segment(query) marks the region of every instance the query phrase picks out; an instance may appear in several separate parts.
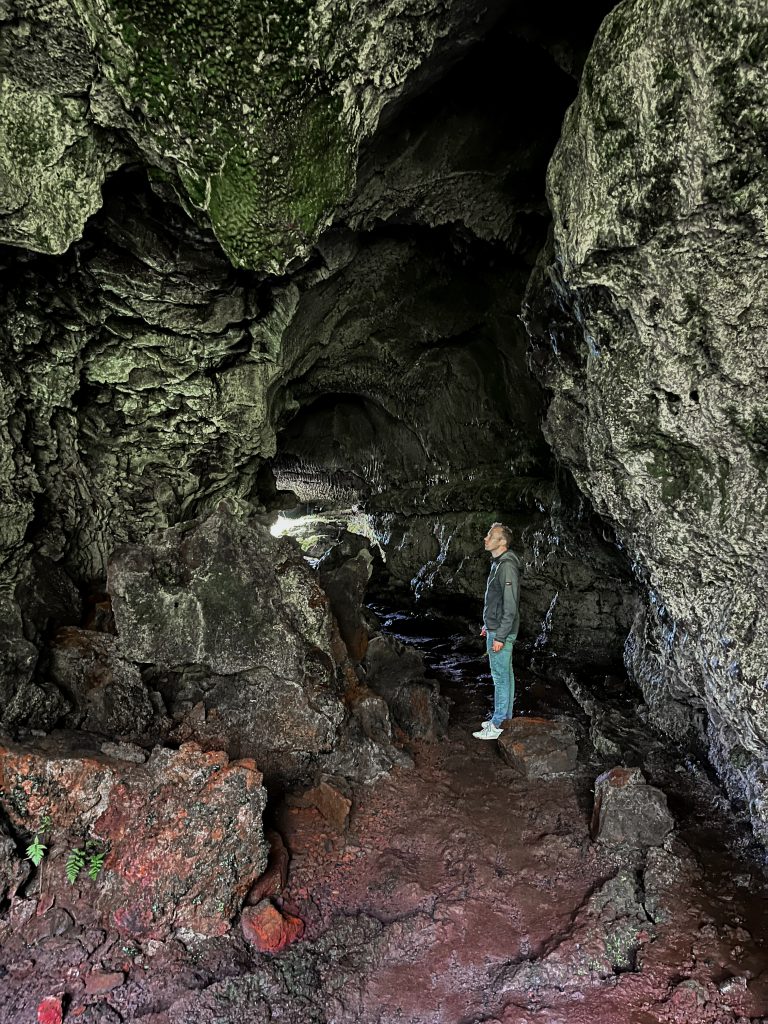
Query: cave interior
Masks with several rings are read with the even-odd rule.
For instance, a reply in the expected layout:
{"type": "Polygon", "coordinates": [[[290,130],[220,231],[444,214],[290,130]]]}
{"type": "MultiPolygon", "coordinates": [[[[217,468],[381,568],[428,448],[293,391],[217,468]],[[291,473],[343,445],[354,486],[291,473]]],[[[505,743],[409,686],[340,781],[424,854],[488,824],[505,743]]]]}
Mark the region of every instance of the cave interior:
{"type": "Polygon", "coordinates": [[[0,7],[0,431],[0,1020],[11,1022],[263,1022],[680,1021],[738,1024],[768,1019],[768,535],[767,19],[756,0],[593,0],[585,4],[383,0],[353,4],[295,1],[6,0],[0,7]],[[506,524],[522,566],[515,711],[497,745],[473,738],[494,693],[480,629],[488,564],[482,537],[495,522],[506,524]]]}

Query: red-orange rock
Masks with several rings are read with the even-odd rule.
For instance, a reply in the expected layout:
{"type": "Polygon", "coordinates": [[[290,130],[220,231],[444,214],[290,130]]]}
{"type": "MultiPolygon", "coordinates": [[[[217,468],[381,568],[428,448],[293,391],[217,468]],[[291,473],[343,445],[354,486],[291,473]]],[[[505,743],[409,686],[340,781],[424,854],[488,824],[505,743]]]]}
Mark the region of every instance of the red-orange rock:
{"type": "Polygon", "coordinates": [[[276,952],[302,936],[304,931],[304,924],[302,920],[289,914],[283,914],[266,899],[256,906],[244,909],[241,918],[241,925],[244,937],[260,952],[276,952]]]}
{"type": "Polygon", "coordinates": [[[62,1024],[63,1015],[62,996],[49,996],[44,998],[37,1008],[37,1018],[38,1024],[62,1024]]]}
{"type": "Polygon", "coordinates": [[[325,780],[303,793],[301,799],[301,806],[314,806],[326,821],[340,831],[344,831],[347,827],[352,801],[347,797],[335,786],[325,780]]]}
{"type": "MultiPolygon", "coordinates": [[[[145,765],[106,755],[83,734],[58,733],[42,738],[37,745],[0,744],[0,792],[13,795],[13,800],[3,800],[3,808],[14,825],[31,833],[45,813],[53,822],[49,847],[67,850],[81,841],[84,834],[101,841],[108,852],[98,879],[92,882],[84,873],[78,884],[93,886],[95,904],[105,913],[105,923],[137,937],[162,938],[173,928],[184,927],[205,935],[224,935],[252,884],[263,872],[268,857],[260,819],[266,800],[261,774],[251,760],[232,762],[222,752],[204,752],[195,744],[185,744],[177,751],[156,747],[145,765]]],[[[59,870],[45,874],[49,891],[70,889],[63,875],[64,858],[59,858],[59,870]]]]}

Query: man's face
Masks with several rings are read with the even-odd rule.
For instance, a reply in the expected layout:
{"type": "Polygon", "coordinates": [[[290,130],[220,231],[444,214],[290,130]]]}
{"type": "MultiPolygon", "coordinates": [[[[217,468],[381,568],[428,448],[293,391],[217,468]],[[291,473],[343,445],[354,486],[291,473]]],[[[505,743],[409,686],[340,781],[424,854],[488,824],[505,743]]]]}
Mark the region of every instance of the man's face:
{"type": "Polygon", "coordinates": [[[494,527],[489,530],[484,539],[484,546],[486,551],[492,552],[498,549],[506,546],[502,532],[498,527],[494,527]]]}

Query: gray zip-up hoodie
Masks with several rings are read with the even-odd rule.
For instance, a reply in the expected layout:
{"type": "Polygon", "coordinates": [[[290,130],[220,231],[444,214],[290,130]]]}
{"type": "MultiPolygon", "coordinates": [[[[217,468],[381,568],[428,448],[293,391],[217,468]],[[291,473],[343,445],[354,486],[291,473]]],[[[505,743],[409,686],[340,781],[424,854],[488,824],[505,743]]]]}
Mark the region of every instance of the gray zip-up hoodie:
{"type": "Polygon", "coordinates": [[[483,621],[487,630],[494,632],[494,639],[504,643],[509,637],[516,638],[519,628],[519,599],[521,564],[514,552],[506,550],[497,558],[493,558],[486,588],[483,615],[483,621]]]}

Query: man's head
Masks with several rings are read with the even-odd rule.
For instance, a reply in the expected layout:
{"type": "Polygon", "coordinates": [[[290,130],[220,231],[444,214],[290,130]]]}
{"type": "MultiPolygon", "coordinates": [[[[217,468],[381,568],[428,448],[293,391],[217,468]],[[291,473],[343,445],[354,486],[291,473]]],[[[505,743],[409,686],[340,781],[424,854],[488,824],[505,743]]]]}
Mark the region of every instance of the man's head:
{"type": "Polygon", "coordinates": [[[486,551],[490,552],[493,557],[497,557],[510,548],[513,540],[511,532],[504,524],[494,521],[484,539],[484,546],[486,551]]]}

